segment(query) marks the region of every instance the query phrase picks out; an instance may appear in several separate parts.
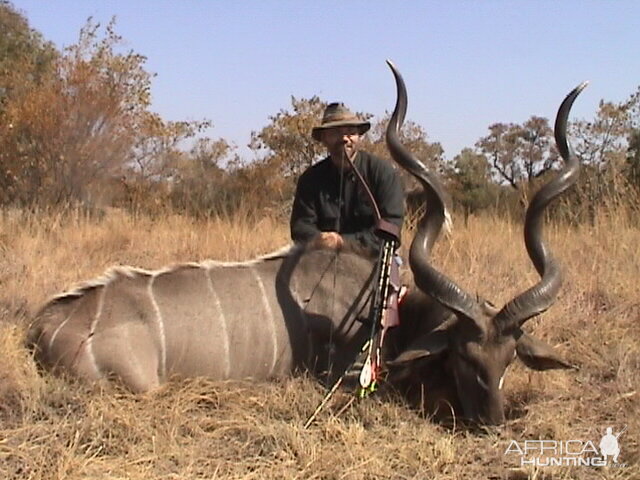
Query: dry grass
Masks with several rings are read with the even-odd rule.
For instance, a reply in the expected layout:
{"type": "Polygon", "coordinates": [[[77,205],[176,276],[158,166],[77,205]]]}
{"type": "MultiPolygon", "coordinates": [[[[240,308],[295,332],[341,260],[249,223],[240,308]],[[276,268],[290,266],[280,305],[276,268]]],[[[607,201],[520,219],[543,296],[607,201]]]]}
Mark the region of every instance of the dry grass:
{"type": "MultiPolygon", "coordinates": [[[[558,348],[568,360],[580,366],[580,371],[533,373],[518,364],[511,367],[506,386],[510,420],[504,429],[480,436],[435,425],[404,407],[373,398],[347,405],[349,396],[341,392],[309,430],[300,427],[322,398],[323,391],[311,378],[297,378],[278,383],[216,382],[198,379],[172,383],[151,394],[136,397],[116,385],[91,386],[68,379],[39,375],[22,343],[29,318],[46,298],[79,281],[97,276],[107,267],[117,263],[153,268],[180,261],[208,258],[245,260],[287,243],[287,227],[266,219],[237,218],[196,222],[173,215],[159,219],[135,218],[114,210],[101,220],[75,215],[38,214],[7,211],[0,214],[0,478],[57,479],[185,479],[196,478],[449,479],[478,478],[543,479],[640,478],[640,286],[639,232],[617,216],[600,218],[594,227],[570,228],[551,226],[547,237],[567,270],[564,288],[555,306],[541,318],[526,327],[558,348]],[[511,439],[590,440],[597,444],[606,426],[628,429],[620,438],[624,468],[561,467],[519,468],[517,458],[503,454],[511,439]]],[[[471,218],[467,225],[457,224],[452,238],[440,240],[435,262],[466,288],[502,303],[537,280],[523,250],[520,226],[492,218],[471,218]]]]}

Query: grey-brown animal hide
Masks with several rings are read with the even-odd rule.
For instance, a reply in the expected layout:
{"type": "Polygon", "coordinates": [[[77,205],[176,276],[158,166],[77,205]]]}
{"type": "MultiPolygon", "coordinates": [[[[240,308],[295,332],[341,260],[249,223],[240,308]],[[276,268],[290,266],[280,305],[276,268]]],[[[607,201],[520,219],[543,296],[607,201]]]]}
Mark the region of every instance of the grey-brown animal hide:
{"type": "Polygon", "coordinates": [[[207,262],[182,265],[156,272],[127,268],[114,269],[103,278],[55,298],[43,308],[30,329],[29,340],[39,362],[52,369],[62,369],[91,380],[115,375],[134,391],[147,391],[173,376],[206,376],[216,379],[269,378],[285,376],[297,368],[308,367],[316,369],[325,364],[329,342],[337,346],[334,350],[340,353],[333,361],[342,367],[356,346],[355,337],[362,324],[356,318],[367,314],[363,311],[373,274],[373,261],[354,253],[294,248],[288,251],[246,263],[207,262]]]}

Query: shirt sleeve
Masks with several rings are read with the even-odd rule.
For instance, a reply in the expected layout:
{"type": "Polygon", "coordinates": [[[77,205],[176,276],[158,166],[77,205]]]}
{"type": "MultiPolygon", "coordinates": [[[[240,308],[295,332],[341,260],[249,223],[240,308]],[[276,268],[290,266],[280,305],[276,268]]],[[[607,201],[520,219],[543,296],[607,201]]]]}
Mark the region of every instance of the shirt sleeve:
{"type": "Polygon", "coordinates": [[[320,232],[317,226],[317,222],[318,216],[316,210],[316,204],[313,193],[312,184],[309,180],[309,176],[303,174],[298,181],[294,198],[290,220],[290,227],[291,237],[294,242],[306,242],[317,236],[320,232]]]}

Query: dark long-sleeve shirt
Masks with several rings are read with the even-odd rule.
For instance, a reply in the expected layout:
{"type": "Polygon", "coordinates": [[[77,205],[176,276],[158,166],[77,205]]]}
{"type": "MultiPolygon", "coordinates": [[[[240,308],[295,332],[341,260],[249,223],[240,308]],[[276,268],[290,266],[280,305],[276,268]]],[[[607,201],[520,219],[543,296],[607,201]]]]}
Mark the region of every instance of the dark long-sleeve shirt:
{"type": "MultiPolygon", "coordinates": [[[[290,222],[292,240],[306,243],[321,232],[332,231],[340,233],[346,241],[356,241],[366,248],[377,249],[381,242],[375,234],[376,220],[374,210],[367,195],[352,172],[345,172],[343,180],[343,193],[340,207],[340,172],[328,157],[309,168],[302,174],[298,181],[290,222]]],[[[358,152],[354,164],[367,183],[375,199],[383,219],[396,225],[401,229],[404,213],[404,191],[401,178],[390,163],[366,152],[358,152]]]]}

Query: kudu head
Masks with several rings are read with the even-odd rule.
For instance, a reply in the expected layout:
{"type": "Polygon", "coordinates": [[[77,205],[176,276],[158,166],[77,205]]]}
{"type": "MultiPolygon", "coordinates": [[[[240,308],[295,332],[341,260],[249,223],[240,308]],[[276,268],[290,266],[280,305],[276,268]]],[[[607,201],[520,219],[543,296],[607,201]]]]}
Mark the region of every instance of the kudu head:
{"type": "Polygon", "coordinates": [[[555,355],[551,347],[523,332],[522,327],[526,321],[542,313],[553,304],[561,284],[561,269],[542,238],[543,214],[548,205],[576,182],[580,164],[566,140],[566,125],[570,109],[575,99],[585,86],[586,82],[571,91],[560,106],[555,123],[555,137],[558,149],[565,163],[564,168],[537,192],[526,211],[524,236],[527,252],[541,278],[539,282],[514,298],[500,309],[467,293],[430,263],[430,253],[445,221],[445,197],[440,181],[400,143],[398,133],[406,114],[407,96],[404,81],[396,68],[388,61],[397,83],[397,102],[386,131],[386,140],[392,158],[403,168],[417,178],[424,188],[427,208],[420,222],[410,248],[409,261],[416,287],[438,304],[450,312],[436,328],[418,335],[399,356],[390,362],[391,367],[411,368],[431,358],[446,355],[446,362],[455,383],[455,392],[464,418],[474,423],[486,425],[502,424],[505,419],[501,386],[506,369],[516,355],[529,367],[538,370],[572,367],[555,355]]]}

